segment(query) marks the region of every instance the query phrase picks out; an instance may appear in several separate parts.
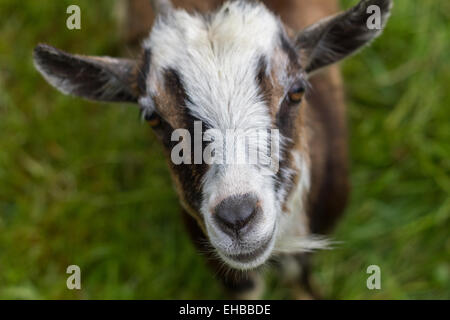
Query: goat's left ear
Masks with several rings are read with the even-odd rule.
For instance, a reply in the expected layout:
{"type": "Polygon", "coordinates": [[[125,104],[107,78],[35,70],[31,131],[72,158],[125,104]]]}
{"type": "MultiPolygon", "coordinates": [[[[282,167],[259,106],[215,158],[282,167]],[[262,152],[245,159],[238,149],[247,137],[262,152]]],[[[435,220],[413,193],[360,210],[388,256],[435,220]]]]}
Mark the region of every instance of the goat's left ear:
{"type": "Polygon", "coordinates": [[[309,73],[334,63],[352,54],[378,36],[382,31],[388,19],[392,5],[392,0],[361,0],[355,7],[334,16],[326,18],[308,27],[299,33],[295,40],[297,48],[300,52],[305,70],[309,73]],[[376,24],[378,19],[379,25],[376,24]]]}
{"type": "Polygon", "coordinates": [[[115,102],[136,102],[138,94],[137,91],[136,62],[132,60],[106,57],[98,57],[75,55],[67,53],[45,44],[40,44],[34,50],[33,56],[35,66],[47,81],[61,92],[85,98],[91,100],[115,102]]]}

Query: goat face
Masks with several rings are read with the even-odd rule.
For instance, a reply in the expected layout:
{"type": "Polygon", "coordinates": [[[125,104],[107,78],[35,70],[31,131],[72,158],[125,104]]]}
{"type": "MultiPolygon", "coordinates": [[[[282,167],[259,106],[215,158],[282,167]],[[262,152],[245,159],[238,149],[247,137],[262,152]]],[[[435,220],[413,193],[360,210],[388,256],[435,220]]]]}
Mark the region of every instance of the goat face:
{"type": "MultiPolygon", "coordinates": [[[[146,84],[146,95],[140,105],[149,118],[158,116],[167,125],[160,136],[167,141],[169,132],[182,127],[194,145],[190,152],[195,153],[196,146],[194,122],[198,121],[203,136],[216,131],[222,138],[224,150],[213,149],[216,157],[234,152],[244,152],[243,159],[252,151],[263,157],[262,146],[279,146],[277,138],[284,139],[283,134],[263,134],[278,128],[280,122],[290,117],[294,119],[299,109],[299,100],[294,103],[287,101],[287,93],[293,85],[300,96],[306,85],[306,78],[300,67],[295,50],[291,47],[280,21],[262,5],[233,2],[223,6],[219,11],[207,17],[190,15],[183,11],[176,11],[158,20],[144,46],[149,55],[150,66],[146,84]],[[237,150],[235,140],[249,140],[242,150],[237,150]]],[[[275,243],[277,228],[277,216],[281,214],[282,194],[280,180],[282,170],[277,172],[279,159],[275,151],[268,148],[273,156],[267,161],[237,163],[236,159],[222,158],[209,164],[185,164],[171,166],[180,195],[189,211],[195,214],[200,212],[199,219],[206,228],[211,244],[228,264],[237,268],[247,268],[257,266],[267,259],[275,243]],[[265,167],[262,163],[272,163],[275,170],[265,167]]],[[[203,144],[200,152],[201,156],[208,144],[203,144]]],[[[189,158],[194,163],[195,154],[189,158]]]]}
{"type": "Polygon", "coordinates": [[[64,92],[96,100],[138,102],[145,118],[151,125],[167,152],[171,172],[184,208],[196,218],[205,231],[212,245],[219,255],[229,266],[240,269],[250,269],[263,264],[280,244],[284,233],[293,222],[286,218],[288,211],[302,210],[309,183],[309,160],[302,97],[308,86],[307,78],[310,73],[337,61],[352,53],[379,34],[380,30],[367,29],[367,7],[375,3],[381,10],[381,20],[384,27],[391,4],[390,0],[363,0],[355,7],[343,13],[319,22],[296,35],[285,28],[278,18],[261,3],[237,1],[226,3],[216,12],[205,16],[172,9],[170,5],[162,5],[165,14],[159,16],[149,37],[144,43],[144,53],[141,61],[71,55],[45,45],[37,46],[34,56],[36,66],[49,82],[64,92]],[[262,158],[270,158],[268,162],[244,163],[205,161],[204,154],[216,133],[226,138],[221,145],[226,147],[213,150],[216,156],[236,152],[235,144],[229,138],[229,131],[234,139],[248,139],[242,155],[244,160],[253,149],[262,158]],[[179,163],[173,159],[173,151],[178,145],[175,137],[183,136],[183,159],[192,160],[179,163]],[[275,146],[275,153],[260,152],[261,146],[275,146]],[[265,134],[270,130],[277,130],[275,135],[265,134]],[[209,136],[209,143],[202,143],[209,136]]]}

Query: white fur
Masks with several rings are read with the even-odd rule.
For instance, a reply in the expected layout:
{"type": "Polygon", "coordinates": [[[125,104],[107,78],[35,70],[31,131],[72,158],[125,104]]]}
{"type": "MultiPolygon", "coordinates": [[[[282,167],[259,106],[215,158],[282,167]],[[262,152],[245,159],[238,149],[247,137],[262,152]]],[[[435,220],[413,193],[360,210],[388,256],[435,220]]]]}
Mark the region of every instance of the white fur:
{"type": "MultiPolygon", "coordinates": [[[[227,3],[206,22],[203,17],[189,14],[182,10],[175,10],[169,17],[158,20],[144,46],[152,49],[152,76],[160,78],[161,72],[167,68],[173,68],[179,72],[186,90],[192,102],[188,107],[195,116],[213,128],[224,129],[238,128],[243,130],[270,127],[270,118],[265,105],[261,102],[257,84],[255,80],[257,64],[261,55],[270,57],[278,41],[279,21],[263,5],[255,5],[238,2],[227,3]]],[[[158,82],[149,80],[150,85],[158,82]]],[[[154,86],[151,91],[156,92],[154,86]]]]}
{"type": "Polygon", "coordinates": [[[311,183],[310,176],[309,160],[307,154],[296,151],[291,151],[296,165],[296,171],[299,175],[299,179],[297,184],[288,199],[287,208],[287,212],[282,212],[279,217],[279,231],[274,250],[275,253],[296,253],[307,252],[320,249],[326,249],[330,247],[332,242],[322,237],[312,235],[308,227],[309,224],[304,204],[305,198],[309,191],[311,183]]]}

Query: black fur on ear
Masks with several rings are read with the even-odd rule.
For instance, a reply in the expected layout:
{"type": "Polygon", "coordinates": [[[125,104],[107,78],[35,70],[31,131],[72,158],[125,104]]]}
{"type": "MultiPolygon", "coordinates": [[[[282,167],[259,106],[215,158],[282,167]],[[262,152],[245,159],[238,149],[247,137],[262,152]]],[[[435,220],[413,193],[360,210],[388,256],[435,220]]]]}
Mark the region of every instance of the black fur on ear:
{"type": "Polygon", "coordinates": [[[380,35],[389,17],[392,6],[392,0],[362,0],[355,7],[331,17],[326,18],[306,28],[299,33],[295,40],[296,46],[302,56],[304,69],[309,73],[343,59],[354,53],[380,35]],[[368,26],[368,21],[375,12],[368,10],[372,6],[376,6],[379,8],[381,28],[370,29],[368,26]]]}
{"type": "Polygon", "coordinates": [[[137,102],[137,82],[138,70],[136,61],[125,59],[121,59],[106,57],[94,57],[69,54],[46,44],[38,44],[34,50],[33,55],[34,63],[36,68],[48,82],[63,93],[77,96],[92,100],[114,102],[137,102]]]}

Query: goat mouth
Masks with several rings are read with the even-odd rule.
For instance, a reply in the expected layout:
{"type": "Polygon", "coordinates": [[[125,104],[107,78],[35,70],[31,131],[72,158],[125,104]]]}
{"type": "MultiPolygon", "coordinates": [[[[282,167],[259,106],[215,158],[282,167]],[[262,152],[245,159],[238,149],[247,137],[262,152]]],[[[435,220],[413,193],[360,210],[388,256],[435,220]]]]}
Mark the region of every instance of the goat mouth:
{"type": "Polygon", "coordinates": [[[249,263],[254,261],[264,254],[270,245],[273,237],[272,235],[265,240],[263,244],[256,249],[252,251],[244,253],[236,254],[224,254],[225,257],[233,261],[240,263],[249,263]]]}

